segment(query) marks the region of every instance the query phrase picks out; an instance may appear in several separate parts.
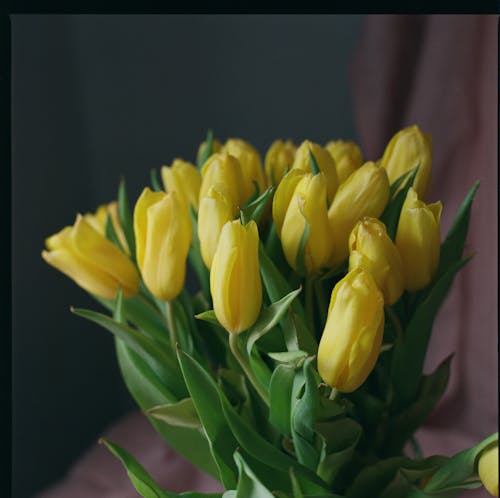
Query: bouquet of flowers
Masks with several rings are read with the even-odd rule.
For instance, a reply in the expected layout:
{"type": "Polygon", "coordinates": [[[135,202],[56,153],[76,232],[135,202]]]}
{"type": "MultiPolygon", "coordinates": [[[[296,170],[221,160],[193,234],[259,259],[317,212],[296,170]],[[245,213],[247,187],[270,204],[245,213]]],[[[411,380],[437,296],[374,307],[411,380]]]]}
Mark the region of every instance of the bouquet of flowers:
{"type": "MultiPolygon", "coordinates": [[[[431,140],[414,125],[398,132],[388,144],[380,161],[365,161],[356,143],[337,140],[324,147],[306,140],[298,148],[291,142],[275,141],[265,155],[264,168],[257,149],[245,141],[232,138],[221,144],[210,131],[198,150],[197,166],[179,159],[161,169],[162,184],[153,170],[150,187],[145,188],[131,211],[124,182],[119,185],[117,201],[99,207],[95,214],[78,215],[74,224],[47,239],[43,258],[89,292],[108,312],[72,309],[73,313],[96,323],[113,334],[122,377],[134,399],[164,440],[195,465],[222,482],[224,494],[182,493],[189,497],[288,498],[393,498],[453,497],[483,484],[491,494],[498,497],[498,433],[455,455],[423,457],[414,435],[446,390],[452,357],[445,358],[434,372],[424,376],[423,365],[435,317],[458,271],[471,259],[463,255],[473,198],[479,184],[475,184],[466,196],[443,243],[440,234],[441,202],[425,203],[431,170],[431,140]],[[200,285],[192,293],[184,286],[188,263],[200,285]]],[[[101,440],[122,462],[136,490],[145,498],[180,496],[160,488],[135,458],[115,443],[101,440]]]]}

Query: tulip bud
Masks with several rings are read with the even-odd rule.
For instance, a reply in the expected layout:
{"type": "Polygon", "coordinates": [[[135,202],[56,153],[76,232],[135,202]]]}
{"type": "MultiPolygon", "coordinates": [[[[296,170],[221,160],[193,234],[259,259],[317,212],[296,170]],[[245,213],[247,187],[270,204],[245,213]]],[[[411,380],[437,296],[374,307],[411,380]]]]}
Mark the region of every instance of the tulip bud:
{"type": "Polygon", "coordinates": [[[225,191],[231,202],[232,212],[235,215],[244,203],[244,182],[243,175],[240,164],[237,158],[226,153],[218,153],[211,156],[205,163],[201,171],[202,179],[199,196],[200,202],[202,198],[207,196],[208,191],[211,186],[220,184],[224,185],[225,191]]]}
{"type": "Polygon", "coordinates": [[[401,258],[393,242],[388,235],[384,223],[374,218],[366,217],[356,224],[350,235],[349,242],[350,255],[349,260],[349,271],[359,267],[368,271],[373,277],[379,289],[383,294],[385,303],[390,305],[396,302],[404,291],[403,272],[401,258]]]}
{"type": "Polygon", "coordinates": [[[309,228],[307,240],[304,251],[304,268],[308,274],[315,273],[325,267],[330,255],[330,229],[328,219],[326,201],[326,181],[323,173],[313,174],[307,173],[302,176],[295,189],[288,205],[280,234],[284,254],[290,266],[296,270],[300,271],[301,262],[297,260],[298,252],[307,222],[309,228]]]}
{"type": "Polygon", "coordinates": [[[136,242],[137,261],[144,281],[149,290],[158,298],[165,301],[175,298],[181,291],[184,285],[187,257],[192,235],[191,223],[186,207],[177,197],[177,192],[152,192],[149,188],[145,188],[137,201],[134,211],[134,227],[136,242]]]}
{"type": "MultiPolygon", "coordinates": [[[[210,155],[220,152],[222,147],[220,141],[214,138],[212,141],[212,150],[210,155]]],[[[197,163],[199,162],[204,152],[206,145],[207,147],[207,142],[203,141],[200,145],[198,149],[197,156],[197,163]]]]}
{"type": "Polygon", "coordinates": [[[296,187],[299,182],[306,173],[298,169],[290,170],[283,178],[278,186],[274,195],[272,209],[273,220],[275,224],[278,236],[281,237],[281,233],[283,224],[287,210],[296,187]]]}
{"type": "Polygon", "coordinates": [[[201,256],[207,268],[211,268],[214,255],[218,244],[219,236],[223,226],[229,221],[233,219],[233,214],[230,200],[228,198],[223,185],[220,184],[215,186],[210,187],[206,196],[201,199],[200,208],[198,215],[198,235],[200,243],[201,256]]]}
{"type": "Polygon", "coordinates": [[[281,180],[286,173],[293,165],[296,149],[295,145],[289,140],[285,142],[277,140],[272,143],[265,156],[265,170],[268,184],[274,186],[279,185],[281,180]]]}
{"type": "Polygon", "coordinates": [[[401,256],[406,290],[415,291],[426,287],[431,281],[438,267],[440,251],[440,219],[442,208],[441,202],[426,205],[423,201],[419,200],[416,192],[411,186],[402,207],[396,235],[396,246],[401,256]]]}
{"type": "Polygon", "coordinates": [[[244,182],[243,187],[243,202],[249,199],[255,192],[255,186],[254,182],[256,182],[259,188],[260,194],[262,194],[266,188],[266,184],[261,159],[259,153],[250,143],[240,139],[228,139],[223,147],[223,151],[237,158],[240,164],[244,182]]]}
{"type": "Polygon", "coordinates": [[[418,194],[419,198],[424,199],[426,198],[430,180],[432,147],[430,134],[422,134],[417,125],[415,125],[403,129],[394,135],[387,145],[381,160],[381,165],[386,169],[390,184],[391,184],[404,174],[419,165],[419,169],[413,185],[418,194]]]}
{"type": "Polygon", "coordinates": [[[324,382],[342,392],[352,392],[363,384],[374,367],[381,349],[384,327],[384,302],[383,297],[370,273],[360,268],[355,268],[336,284],[332,291],[327,320],[318,349],[318,371],[324,382]]]}
{"type": "Polygon", "coordinates": [[[328,212],[329,219],[332,232],[332,257],[330,261],[330,266],[335,267],[347,258],[349,253],[348,242],[349,236],[356,223],[365,216],[377,218],[381,215],[389,199],[389,184],[386,172],[383,168],[378,167],[372,162],[367,162],[348,177],[346,181],[341,184],[328,212]]]}
{"type": "Polygon", "coordinates": [[[361,151],[358,145],[352,141],[336,140],[338,141],[330,141],[325,147],[334,159],[339,185],[345,181],[351,174],[363,164],[363,159],[361,151]]]}
{"type": "Polygon", "coordinates": [[[478,471],[479,477],[485,488],[486,488],[490,495],[497,497],[499,496],[499,457],[498,440],[495,444],[484,450],[479,457],[478,466],[478,471]]]}
{"type": "Polygon", "coordinates": [[[189,203],[197,210],[198,208],[199,193],[201,184],[201,176],[195,166],[188,162],[179,159],[175,159],[170,167],[162,166],[161,173],[164,187],[167,192],[176,191],[179,200],[189,209],[189,203]]]}
{"type": "Polygon", "coordinates": [[[312,153],[317,163],[319,169],[325,176],[327,188],[328,202],[330,203],[334,197],[339,184],[335,167],[335,163],[329,152],[324,148],[317,144],[306,140],[299,147],[296,152],[295,159],[291,169],[299,169],[306,172],[314,172],[311,163],[310,153],[312,153]]]}
{"type": "Polygon", "coordinates": [[[98,296],[109,299],[114,299],[118,289],[122,288],[125,298],[137,293],[139,286],[139,275],[132,261],[118,248],[96,229],[82,215],[78,215],[74,225],[66,227],[58,233],[46,239],[47,250],[42,252],[43,259],[49,264],[53,266],[72,279],[80,286],[87,291],[98,296]]]}
{"type": "Polygon", "coordinates": [[[227,223],[223,226],[212,264],[210,275],[210,287],[213,300],[214,311],[218,321],[231,333],[240,333],[253,325],[259,316],[262,302],[262,289],[259,271],[258,251],[259,237],[256,223],[252,220],[246,225],[242,225],[238,219],[227,223]]]}

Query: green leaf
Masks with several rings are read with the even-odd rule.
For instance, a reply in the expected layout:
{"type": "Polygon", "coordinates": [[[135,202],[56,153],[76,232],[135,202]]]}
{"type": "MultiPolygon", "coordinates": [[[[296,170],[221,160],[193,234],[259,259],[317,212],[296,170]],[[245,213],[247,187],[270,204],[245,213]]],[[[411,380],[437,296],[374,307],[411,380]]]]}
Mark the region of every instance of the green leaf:
{"type": "Polygon", "coordinates": [[[482,452],[488,447],[498,441],[498,432],[488,437],[476,446],[458,453],[449,459],[433,476],[424,489],[425,492],[435,494],[454,490],[471,489],[482,485],[477,475],[477,460],[482,452]]]}
{"type": "Polygon", "coordinates": [[[190,324],[184,308],[177,298],[165,305],[170,305],[179,344],[183,350],[192,355],[194,351],[194,347],[192,334],[190,328],[190,324]]]}
{"type": "Polygon", "coordinates": [[[377,497],[391,482],[398,471],[402,470],[411,471],[411,478],[415,480],[432,475],[441,467],[446,460],[446,457],[434,456],[429,458],[420,460],[412,460],[406,457],[395,457],[380,461],[372,465],[366,467],[357,474],[352,483],[345,494],[346,498],[365,498],[369,496],[377,497]]]}
{"type": "Polygon", "coordinates": [[[161,489],[143,467],[126,451],[114,443],[104,438],[102,438],[99,442],[105,445],[113,455],[117,457],[122,463],[125,468],[130,479],[135,488],[140,495],[145,498],[167,498],[170,496],[161,489]]]}
{"type": "Polygon", "coordinates": [[[268,202],[272,195],[273,188],[268,188],[259,196],[255,200],[246,203],[242,210],[242,216],[245,221],[245,224],[251,220],[253,220],[258,224],[266,208],[268,202]]]}
{"type": "Polygon", "coordinates": [[[435,282],[425,299],[420,302],[407,327],[404,336],[396,340],[391,368],[391,376],[395,391],[394,410],[399,411],[415,399],[422,372],[425,356],[430,338],[434,319],[446,295],[457,272],[467,263],[469,259],[454,263],[444,275],[435,282]]]}
{"type": "Polygon", "coordinates": [[[306,352],[310,355],[315,355],[318,349],[318,345],[307,326],[306,326],[302,317],[293,311],[287,315],[283,332],[288,351],[302,350],[306,352]]]}
{"type": "Polygon", "coordinates": [[[313,428],[319,410],[318,387],[320,382],[319,378],[312,368],[312,364],[313,358],[309,358],[304,362],[303,371],[305,379],[305,390],[303,395],[297,402],[293,408],[291,430],[292,428],[292,437],[298,461],[310,469],[315,471],[319,462],[319,453],[316,447],[316,435],[313,428]]]}
{"type": "MultiPolygon", "coordinates": [[[[119,339],[115,337],[116,352],[122,376],[129,391],[141,409],[145,411],[155,406],[176,402],[177,398],[163,386],[147,363],[138,356],[134,351],[129,348],[119,339]]],[[[206,437],[198,430],[177,427],[169,425],[163,421],[148,417],[151,423],[157,431],[169,445],[199,468],[213,477],[218,479],[218,471],[212,457],[206,437]]]]}
{"type": "Polygon", "coordinates": [[[105,237],[109,240],[123,252],[125,253],[124,249],[120,242],[113,225],[111,216],[108,211],[106,219],[105,232],[105,237]]]}
{"type": "Polygon", "coordinates": [[[386,225],[389,237],[394,241],[395,239],[399,220],[401,209],[406,198],[408,190],[413,184],[418,172],[419,166],[416,166],[412,171],[408,181],[406,182],[404,187],[395,194],[393,198],[390,199],[388,204],[379,219],[386,225]]]}
{"type": "Polygon", "coordinates": [[[268,356],[279,363],[286,363],[291,365],[289,366],[295,366],[299,362],[307,357],[308,353],[304,351],[298,350],[293,351],[279,352],[273,352],[267,353],[268,356]]]}
{"type": "Polygon", "coordinates": [[[237,488],[235,498],[274,498],[273,494],[260,482],[238,452],[235,451],[234,458],[237,465],[239,474],[237,488]]]}
{"type": "Polygon", "coordinates": [[[123,292],[121,288],[118,291],[116,295],[113,313],[113,318],[116,322],[121,323],[125,323],[123,309],[123,292]]]}
{"type": "Polygon", "coordinates": [[[390,419],[391,430],[385,445],[388,454],[395,454],[400,453],[405,443],[410,437],[427,418],[445,391],[448,383],[450,371],[450,365],[453,355],[449,355],[437,368],[431,375],[422,377],[419,388],[419,391],[414,402],[410,404],[407,408],[390,419]]]}
{"type": "Polygon", "coordinates": [[[147,362],[161,381],[175,395],[177,399],[185,398],[187,393],[178,367],[166,352],[148,337],[135,330],[104,315],[90,310],[78,309],[72,308],[71,311],[78,316],[85,318],[97,324],[106,329],[121,340],[147,362]]]}
{"type": "Polygon", "coordinates": [[[206,298],[210,300],[210,281],[209,272],[204,263],[201,254],[200,244],[198,234],[197,214],[193,207],[190,205],[189,209],[192,228],[192,243],[188,255],[189,261],[196,274],[201,287],[206,298]]]}
{"type": "Polygon", "coordinates": [[[154,407],[146,410],[146,414],[154,418],[162,421],[174,427],[183,427],[193,429],[201,429],[201,423],[191,398],[186,398],[178,402],[160,405],[154,407]]]}
{"type": "Polygon", "coordinates": [[[223,327],[218,321],[215,314],[214,310],[212,309],[195,315],[195,318],[206,322],[221,328],[224,329],[223,327]]]}
{"type": "Polygon", "coordinates": [[[150,174],[150,178],[153,191],[158,192],[163,190],[162,186],[160,184],[157,176],[157,172],[155,168],[152,168],[150,174]]]}
{"type": "Polygon", "coordinates": [[[305,257],[305,253],[307,244],[309,237],[310,226],[304,215],[304,228],[299,244],[297,251],[295,264],[296,264],[298,274],[303,276],[307,275],[307,269],[305,257]]]}
{"type": "Polygon", "coordinates": [[[269,391],[270,395],[270,402],[269,421],[283,434],[290,436],[291,432],[291,420],[292,398],[293,387],[295,372],[295,368],[287,365],[281,364],[274,371],[271,378],[269,391]]]}
{"type": "Polygon", "coordinates": [[[447,236],[441,247],[440,254],[439,267],[437,272],[438,276],[443,274],[454,262],[461,259],[465,243],[469,225],[471,208],[474,197],[479,187],[479,181],[477,181],[470,190],[461,205],[459,209],[452,225],[448,232],[447,236]]]}
{"type": "Polygon", "coordinates": [[[135,239],[132,214],[130,208],[126,191],[125,180],[122,178],[119,185],[118,194],[118,215],[121,227],[122,227],[133,261],[136,261],[135,239]]]}
{"type": "MultiPolygon", "coordinates": [[[[272,261],[266,253],[265,249],[261,241],[259,244],[259,266],[263,284],[270,302],[274,303],[293,291],[286,279],[277,269],[272,261]]],[[[303,317],[305,316],[303,308],[299,300],[295,300],[292,304],[292,308],[295,312],[303,317]]]]}
{"type": "Polygon", "coordinates": [[[220,390],[210,375],[190,356],[181,350],[177,352],[178,358],[184,378],[198,415],[206,433],[214,459],[219,469],[220,477],[226,489],[230,489],[236,487],[236,468],[233,458],[233,454],[237,447],[237,442],[232,435],[223,413],[219,394],[220,390]]]}
{"type": "Polygon", "coordinates": [[[294,498],[304,498],[302,491],[293,471],[293,469],[290,469],[290,478],[292,483],[293,497],[294,498]]]}
{"type": "Polygon", "coordinates": [[[319,173],[320,173],[320,169],[316,160],[311,150],[309,148],[309,156],[311,164],[311,172],[315,175],[319,173]]]}
{"type": "Polygon", "coordinates": [[[212,155],[213,151],[213,145],[214,137],[213,130],[209,129],[206,136],[205,145],[199,158],[198,157],[197,168],[200,170],[208,158],[212,155]]]}
{"type": "Polygon", "coordinates": [[[289,293],[285,296],[272,304],[261,312],[255,324],[249,330],[247,340],[247,353],[250,354],[256,341],[279,323],[295,298],[300,294],[301,288],[289,293]]]}
{"type": "Polygon", "coordinates": [[[398,178],[390,185],[389,199],[392,199],[399,188],[403,183],[409,176],[411,174],[415,171],[413,170],[408,170],[408,171],[404,173],[398,178]]]}
{"type": "Polygon", "coordinates": [[[322,436],[324,443],[324,457],[319,464],[317,470],[318,475],[327,483],[332,483],[337,475],[342,469],[343,466],[348,465],[354,454],[354,450],[360,439],[362,434],[362,428],[355,420],[345,417],[335,421],[321,422],[315,424],[315,430],[322,436]]]}

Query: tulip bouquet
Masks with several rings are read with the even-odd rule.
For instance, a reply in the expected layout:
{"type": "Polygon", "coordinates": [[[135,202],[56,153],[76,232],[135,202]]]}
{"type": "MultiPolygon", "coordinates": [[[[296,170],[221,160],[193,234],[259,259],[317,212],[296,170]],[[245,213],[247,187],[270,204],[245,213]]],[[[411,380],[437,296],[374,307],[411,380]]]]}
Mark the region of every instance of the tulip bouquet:
{"type": "MultiPolygon", "coordinates": [[[[463,252],[476,185],[468,192],[443,243],[440,234],[441,202],[425,203],[431,170],[431,140],[414,125],[395,134],[379,162],[365,161],[357,144],[335,140],[324,147],[306,140],[297,149],[292,142],[275,141],[267,152],[263,169],[257,150],[244,140],[231,139],[222,144],[209,134],[198,150],[197,167],[179,159],[161,169],[162,186],[153,170],[150,188],[145,188],[131,211],[123,181],[119,187],[117,201],[100,207],[95,214],[78,215],[75,224],[48,238],[42,257],[90,293],[109,313],[72,308],[72,312],[96,323],[113,334],[122,376],[132,396],[161,436],[191,463],[220,480],[226,491],[222,494],[182,493],[191,497],[285,498],[452,497],[482,485],[498,497],[498,433],[453,456],[423,456],[413,434],[426,419],[446,389],[452,357],[445,358],[435,371],[424,376],[423,367],[434,319],[457,272],[469,261],[463,252]],[[185,287],[187,264],[199,283],[192,292],[185,287]]],[[[135,458],[111,440],[101,440],[124,465],[135,488],[144,498],[181,496],[160,488],[135,458]]]]}

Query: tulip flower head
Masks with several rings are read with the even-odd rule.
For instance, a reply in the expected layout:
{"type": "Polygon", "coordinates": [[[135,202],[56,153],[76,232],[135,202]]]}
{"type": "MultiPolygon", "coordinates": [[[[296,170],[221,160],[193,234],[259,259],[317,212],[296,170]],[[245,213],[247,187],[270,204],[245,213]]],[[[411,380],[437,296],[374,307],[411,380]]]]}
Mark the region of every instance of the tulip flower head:
{"type": "Polygon", "coordinates": [[[286,174],[287,170],[291,168],[294,161],[296,149],[295,145],[289,140],[285,142],[281,140],[277,140],[272,143],[265,156],[265,171],[268,184],[274,186],[279,185],[282,178],[286,174]]]}
{"type": "Polygon", "coordinates": [[[324,382],[342,392],[352,392],[362,385],[374,367],[381,348],[384,326],[384,301],[383,297],[370,273],[361,268],[355,268],[336,284],[332,293],[328,312],[328,316],[318,349],[318,371],[324,382]]]}
{"type": "Polygon", "coordinates": [[[121,288],[125,297],[129,297],[137,293],[139,286],[139,275],[130,258],[111,242],[84,217],[78,214],[74,225],[66,227],[58,233],[46,239],[47,250],[42,252],[42,257],[46,262],[71,278],[80,286],[88,292],[107,299],[114,299],[119,288],[121,288]]]}
{"type": "Polygon", "coordinates": [[[359,147],[355,142],[349,141],[338,140],[328,142],[325,147],[334,159],[339,185],[343,183],[351,174],[363,164],[363,159],[361,151],[359,147]]]}
{"type": "Polygon", "coordinates": [[[134,211],[134,227],[136,242],[137,262],[141,272],[144,282],[150,291],[158,298],[165,301],[173,300],[181,291],[185,282],[186,262],[192,235],[191,221],[185,205],[180,201],[176,192],[152,192],[149,188],[145,188],[137,201],[134,211]]]}
{"type": "Polygon", "coordinates": [[[384,223],[377,219],[365,217],[352,230],[349,240],[350,255],[349,260],[349,271],[358,267],[363,268],[371,273],[379,289],[383,294],[385,303],[390,305],[395,303],[404,291],[404,284],[402,264],[401,258],[395,245],[388,235],[384,223]]]}
{"type": "Polygon", "coordinates": [[[389,199],[389,184],[386,171],[372,162],[367,162],[349,176],[345,182],[341,184],[333,201],[328,211],[328,216],[332,232],[332,254],[330,266],[335,267],[344,261],[349,255],[348,241],[350,233],[358,221],[366,216],[376,218],[381,215],[389,199]]]}
{"type": "Polygon", "coordinates": [[[419,169],[414,182],[413,186],[417,192],[420,199],[426,199],[431,174],[432,146],[431,138],[429,134],[423,134],[418,127],[415,125],[403,129],[394,135],[389,142],[381,159],[381,166],[385,168],[387,172],[390,184],[394,183],[400,176],[419,165],[419,169]]]}
{"type": "Polygon", "coordinates": [[[481,481],[491,496],[499,497],[499,457],[498,440],[493,445],[485,449],[481,454],[478,461],[478,473],[481,481]]]}
{"type": "Polygon", "coordinates": [[[338,187],[338,180],[334,161],[331,155],[326,149],[315,143],[305,140],[296,151],[295,159],[291,169],[299,169],[305,172],[315,173],[314,169],[311,162],[311,154],[312,154],[317,164],[319,169],[325,176],[327,188],[327,194],[328,202],[330,203],[334,197],[338,187]]]}
{"type": "Polygon", "coordinates": [[[259,270],[258,250],[259,238],[257,224],[252,220],[245,226],[238,220],[226,222],[221,231],[216,251],[213,258],[210,276],[210,286],[213,302],[214,311],[217,319],[229,333],[240,333],[253,325],[259,316],[262,303],[262,288],[259,270]]]}
{"type": "Polygon", "coordinates": [[[176,191],[179,199],[188,209],[191,204],[194,209],[198,210],[199,193],[201,185],[201,176],[195,166],[188,162],[179,159],[175,159],[170,167],[163,166],[161,170],[161,175],[166,192],[176,191]]]}
{"type": "Polygon", "coordinates": [[[402,259],[405,288],[410,291],[415,291],[426,287],[431,281],[438,267],[440,251],[440,219],[442,208],[441,202],[426,204],[419,199],[416,191],[411,186],[401,210],[396,236],[396,246],[402,259]]]}

